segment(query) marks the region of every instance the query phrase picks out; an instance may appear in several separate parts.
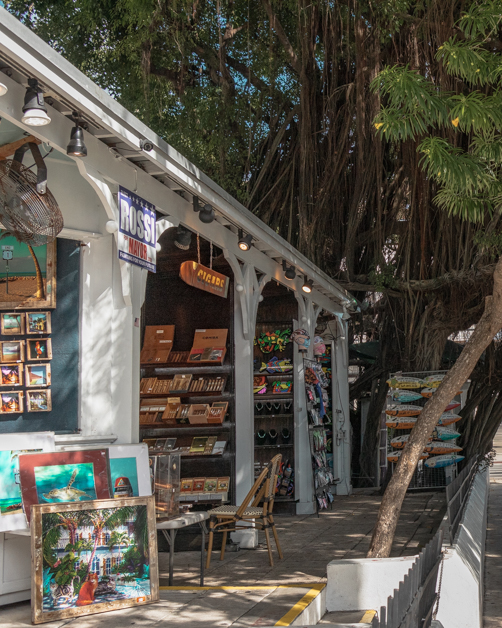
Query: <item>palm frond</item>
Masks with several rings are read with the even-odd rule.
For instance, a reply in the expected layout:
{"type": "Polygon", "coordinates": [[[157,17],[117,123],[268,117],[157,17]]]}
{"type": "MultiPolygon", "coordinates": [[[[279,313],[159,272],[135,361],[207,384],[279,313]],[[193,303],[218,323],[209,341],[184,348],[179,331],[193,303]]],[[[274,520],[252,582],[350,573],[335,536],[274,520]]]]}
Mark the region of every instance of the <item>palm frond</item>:
{"type": "Polygon", "coordinates": [[[436,59],[442,62],[448,74],[461,77],[466,81],[475,85],[483,86],[492,80],[495,73],[498,67],[497,58],[477,42],[473,42],[469,40],[459,41],[456,37],[452,37],[441,46],[439,48],[436,54],[436,59]]]}

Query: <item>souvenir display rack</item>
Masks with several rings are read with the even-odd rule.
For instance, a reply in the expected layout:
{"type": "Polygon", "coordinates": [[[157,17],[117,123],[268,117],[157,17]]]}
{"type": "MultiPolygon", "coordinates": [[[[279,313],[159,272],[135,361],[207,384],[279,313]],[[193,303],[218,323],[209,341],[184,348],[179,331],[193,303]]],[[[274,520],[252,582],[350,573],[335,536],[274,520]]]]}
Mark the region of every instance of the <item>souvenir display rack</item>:
{"type": "Polygon", "coordinates": [[[304,366],[309,435],[309,440],[312,462],[314,496],[317,512],[328,507],[333,501],[333,496],[329,487],[334,483],[332,460],[332,454],[330,461],[329,453],[332,430],[331,407],[331,401],[328,391],[330,387],[330,379],[321,361],[322,357],[318,360],[304,359],[304,366]]]}
{"type": "MultiPolygon", "coordinates": [[[[187,285],[180,277],[180,266],[184,261],[197,259],[197,247],[195,235],[188,251],[175,247],[176,227],[164,232],[160,240],[162,251],[157,258],[157,274],[149,274],[142,320],[145,335],[147,326],[175,326],[170,350],[163,355],[166,362],[141,364],[141,381],[140,404],[142,408],[154,408],[153,412],[142,411],[140,421],[140,438],[149,442],[151,453],[156,453],[155,443],[161,439],[176,440],[175,447],[181,449],[181,478],[218,477],[229,477],[228,491],[209,494],[180,494],[180,504],[206,509],[233,499],[235,494],[235,428],[233,319],[234,315],[233,288],[229,289],[227,299],[187,285]],[[196,330],[227,330],[226,351],[221,362],[190,361],[190,354],[195,341],[196,330]],[[217,454],[189,452],[194,439],[203,437],[225,443],[224,452],[217,454]],[[224,406],[217,412],[214,406],[224,406]]],[[[222,257],[213,259],[213,268],[233,280],[231,269],[222,257]]],[[[208,242],[200,238],[200,250],[202,263],[208,266],[211,249],[208,242]]]]}
{"type": "MultiPolygon", "coordinates": [[[[411,433],[411,429],[398,429],[385,425],[393,419],[385,413],[389,408],[407,404],[423,408],[428,400],[428,397],[422,396],[422,392],[435,390],[427,385],[427,379],[440,377],[444,377],[447,371],[397,373],[391,374],[388,381],[390,387],[382,420],[385,427],[387,436],[385,448],[387,453],[386,460],[388,473],[392,474],[397,463],[387,460],[396,452],[396,448],[392,446],[391,441],[397,437],[407,436],[411,433]],[[398,377],[417,379],[416,387],[412,381],[413,388],[400,388],[396,383],[398,377]],[[398,401],[395,397],[400,393],[411,393],[421,397],[417,399],[398,401]]],[[[431,460],[440,454],[429,453],[427,458],[419,460],[409,485],[409,490],[428,490],[432,488],[445,488],[457,475],[458,464],[454,463],[444,467],[436,467],[430,468],[425,464],[427,460],[431,460]]],[[[451,401],[458,404],[458,409],[454,408],[446,412],[457,413],[461,408],[461,398],[459,394],[451,401]]],[[[447,426],[456,431],[456,422],[447,426]]],[[[457,438],[445,442],[456,444],[457,438]]],[[[462,450],[452,453],[462,456],[462,450]]],[[[438,438],[434,437],[433,442],[438,442],[438,438]]]]}
{"type": "Polygon", "coordinates": [[[255,478],[274,456],[281,452],[282,458],[275,498],[276,510],[294,514],[296,510],[295,483],[295,419],[293,379],[294,344],[289,340],[293,327],[293,320],[297,314],[297,303],[295,298],[283,287],[270,282],[263,291],[264,300],[259,304],[255,333],[254,356],[254,402],[255,478]],[[266,344],[269,337],[271,344],[266,344]]]}

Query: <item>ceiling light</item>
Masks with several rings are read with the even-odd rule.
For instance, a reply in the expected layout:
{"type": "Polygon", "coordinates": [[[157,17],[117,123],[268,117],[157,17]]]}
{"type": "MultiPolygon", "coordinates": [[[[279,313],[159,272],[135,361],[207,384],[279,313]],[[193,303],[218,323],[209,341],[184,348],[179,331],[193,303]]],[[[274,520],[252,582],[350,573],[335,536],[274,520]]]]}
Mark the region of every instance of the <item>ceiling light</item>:
{"type": "Polygon", "coordinates": [[[302,290],[306,293],[310,294],[312,292],[313,288],[313,280],[309,280],[308,281],[307,276],[304,276],[304,282],[302,286],[302,290]]]}
{"type": "Polygon", "coordinates": [[[289,280],[294,280],[296,276],[296,272],[294,267],[292,266],[288,267],[286,261],[284,260],[282,261],[282,265],[285,275],[285,277],[289,280]]]}
{"type": "Polygon", "coordinates": [[[185,227],[180,224],[177,229],[176,237],[174,243],[176,247],[182,250],[189,250],[191,243],[192,232],[185,227]]]}
{"type": "Polygon", "coordinates": [[[72,129],[71,132],[70,140],[67,146],[67,155],[72,156],[76,156],[83,157],[87,156],[87,149],[84,142],[84,138],[83,129],[79,125],[78,118],[78,114],[74,112],[73,116],[75,120],[76,124],[72,129]]]}
{"type": "Polygon", "coordinates": [[[0,96],[6,95],[5,94],[8,92],[8,88],[5,84],[0,81],[0,96]]]}
{"type": "Polygon", "coordinates": [[[248,234],[244,236],[242,230],[239,230],[239,238],[238,245],[241,251],[247,251],[251,248],[252,242],[252,238],[251,234],[248,234]]]}
{"type": "Polygon", "coordinates": [[[51,120],[47,113],[47,109],[44,102],[43,93],[39,87],[37,79],[28,79],[28,87],[25,96],[24,101],[22,122],[29,126],[43,126],[49,124],[51,120]]]}
{"type": "Polygon", "coordinates": [[[204,223],[208,224],[212,223],[215,219],[215,213],[213,207],[209,204],[205,204],[202,208],[199,204],[199,199],[195,195],[193,198],[193,207],[194,211],[199,213],[199,220],[204,223]]]}

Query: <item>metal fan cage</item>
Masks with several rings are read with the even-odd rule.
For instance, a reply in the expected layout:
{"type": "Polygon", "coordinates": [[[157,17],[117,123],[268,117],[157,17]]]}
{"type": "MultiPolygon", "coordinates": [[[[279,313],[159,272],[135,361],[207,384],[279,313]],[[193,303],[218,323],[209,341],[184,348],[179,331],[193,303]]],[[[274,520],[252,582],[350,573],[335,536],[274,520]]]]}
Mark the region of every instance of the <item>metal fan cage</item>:
{"type": "Polygon", "coordinates": [[[48,188],[45,194],[37,193],[37,177],[31,170],[12,160],[0,161],[0,219],[4,228],[8,231],[19,241],[35,247],[50,243],[57,237],[64,225],[62,215],[56,200],[48,188]]]}

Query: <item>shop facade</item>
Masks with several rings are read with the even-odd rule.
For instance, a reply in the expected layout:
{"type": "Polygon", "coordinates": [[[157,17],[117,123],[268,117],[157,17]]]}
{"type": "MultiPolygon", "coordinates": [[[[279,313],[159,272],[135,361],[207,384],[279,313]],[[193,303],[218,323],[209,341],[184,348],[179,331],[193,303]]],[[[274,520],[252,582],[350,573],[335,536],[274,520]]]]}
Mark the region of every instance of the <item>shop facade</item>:
{"type": "MultiPolygon", "coordinates": [[[[158,316],[151,306],[154,291],[176,294],[168,277],[162,286],[163,264],[166,275],[179,276],[177,265],[192,258],[198,233],[202,244],[201,263],[209,266],[208,248],[214,250],[213,262],[228,274],[231,293],[215,305],[210,326],[194,314],[198,301],[196,287],[179,314],[178,333],[184,319],[197,318],[197,322],[174,338],[184,344],[179,350],[187,351],[188,335],[203,327],[228,329],[226,365],[231,413],[231,463],[227,470],[231,478],[233,500],[238,504],[252,486],[257,458],[256,432],[261,429],[253,385],[257,370],[255,336],[269,330],[303,328],[312,339],[320,313],[332,315],[334,380],[333,409],[333,469],[337,480],[333,490],[339,494],[350,494],[350,430],[346,423],[338,425],[338,416],[348,417],[348,359],[346,322],[354,301],[336,283],[88,79],[8,13],[0,7],[0,79],[8,91],[0,97],[0,145],[13,144],[30,135],[38,141],[48,169],[48,186],[58,202],[65,224],[56,242],[56,301],[52,313],[52,410],[43,421],[24,412],[0,421],[0,433],[54,431],[59,448],[80,448],[98,445],[136,443],[151,436],[140,424],[140,382],[144,376],[140,358],[145,325],[173,325],[176,321],[158,316]],[[159,277],[117,258],[119,211],[116,196],[122,186],[156,207],[159,277]],[[36,78],[45,96],[50,124],[35,127],[24,124],[22,107],[29,78],[36,78]],[[75,124],[71,114],[76,111],[83,125],[87,157],[66,155],[68,142],[75,124]],[[173,245],[181,226],[192,234],[192,247],[184,258],[175,256],[173,245]],[[215,215],[211,222],[202,222],[194,206],[210,204],[215,215]],[[244,233],[252,242],[245,252],[238,244],[244,233]],[[218,325],[218,309],[225,310],[224,324],[218,325]],[[310,292],[302,290],[308,279],[310,292]]],[[[278,404],[284,420],[277,424],[294,453],[294,511],[300,515],[315,512],[303,367],[304,354],[294,345],[290,357],[292,364],[290,398],[266,399],[264,404],[278,404]]],[[[29,588],[29,539],[3,532],[0,536],[0,560],[4,576],[0,586],[0,604],[25,599],[29,588]]],[[[312,346],[305,355],[313,357],[312,346]]]]}

